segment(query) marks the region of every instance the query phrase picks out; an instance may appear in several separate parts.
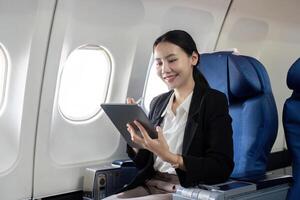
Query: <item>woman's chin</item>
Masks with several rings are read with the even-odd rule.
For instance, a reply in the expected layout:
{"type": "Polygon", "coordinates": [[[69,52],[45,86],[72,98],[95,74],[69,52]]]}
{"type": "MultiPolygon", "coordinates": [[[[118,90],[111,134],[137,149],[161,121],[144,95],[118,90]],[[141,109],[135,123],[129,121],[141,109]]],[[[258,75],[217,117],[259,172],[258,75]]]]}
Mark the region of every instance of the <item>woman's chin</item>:
{"type": "Polygon", "coordinates": [[[167,80],[169,81],[165,80],[165,82],[169,89],[175,89],[176,88],[181,84],[177,81],[179,80],[173,79],[171,80],[167,80]]]}
{"type": "Polygon", "coordinates": [[[166,83],[169,89],[172,90],[170,89],[175,89],[176,88],[176,84],[168,83],[166,83]]]}

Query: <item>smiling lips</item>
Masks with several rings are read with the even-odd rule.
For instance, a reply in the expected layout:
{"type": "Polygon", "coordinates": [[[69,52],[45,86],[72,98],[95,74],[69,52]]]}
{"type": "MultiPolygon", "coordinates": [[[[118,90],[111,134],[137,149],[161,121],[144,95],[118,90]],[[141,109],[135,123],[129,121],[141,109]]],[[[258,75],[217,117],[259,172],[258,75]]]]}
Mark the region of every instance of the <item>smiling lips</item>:
{"type": "Polygon", "coordinates": [[[169,75],[163,76],[163,79],[167,81],[167,82],[171,82],[175,80],[174,79],[179,75],[177,74],[171,74],[173,75],[169,75]]]}

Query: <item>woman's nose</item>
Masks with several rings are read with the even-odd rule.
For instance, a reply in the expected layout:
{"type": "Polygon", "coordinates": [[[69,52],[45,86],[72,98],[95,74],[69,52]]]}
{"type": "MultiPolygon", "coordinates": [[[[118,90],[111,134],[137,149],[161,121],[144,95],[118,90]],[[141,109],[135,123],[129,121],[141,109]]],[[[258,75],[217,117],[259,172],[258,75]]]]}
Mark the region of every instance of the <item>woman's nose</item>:
{"type": "Polygon", "coordinates": [[[170,69],[167,63],[164,63],[162,66],[162,73],[165,73],[170,72],[170,69]]]}

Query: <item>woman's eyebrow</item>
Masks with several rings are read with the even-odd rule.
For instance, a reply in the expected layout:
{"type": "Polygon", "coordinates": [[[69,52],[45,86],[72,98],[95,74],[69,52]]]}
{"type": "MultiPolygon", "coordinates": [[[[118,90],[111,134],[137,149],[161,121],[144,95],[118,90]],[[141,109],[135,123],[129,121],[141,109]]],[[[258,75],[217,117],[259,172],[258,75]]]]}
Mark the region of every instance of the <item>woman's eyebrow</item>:
{"type": "MultiPolygon", "coordinates": [[[[176,54],[172,53],[170,54],[168,54],[168,55],[163,58],[166,59],[167,59],[173,56],[176,56],[176,54]]],[[[161,60],[161,58],[155,58],[155,60],[161,60]]]]}
{"type": "Polygon", "coordinates": [[[172,53],[168,55],[164,58],[167,59],[171,57],[177,55],[173,53],[172,53]]]}

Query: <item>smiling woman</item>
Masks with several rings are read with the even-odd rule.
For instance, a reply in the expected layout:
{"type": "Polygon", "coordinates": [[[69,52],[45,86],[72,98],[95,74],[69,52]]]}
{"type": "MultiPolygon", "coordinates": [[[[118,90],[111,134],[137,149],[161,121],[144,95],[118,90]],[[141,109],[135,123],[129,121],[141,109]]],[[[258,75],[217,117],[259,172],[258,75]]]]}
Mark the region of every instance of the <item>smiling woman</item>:
{"type": "MultiPolygon", "coordinates": [[[[128,199],[132,198],[139,199],[162,199],[167,200],[172,199],[172,195],[176,190],[176,185],[179,184],[184,187],[189,187],[197,185],[200,183],[216,183],[226,181],[233,170],[233,149],[231,119],[228,112],[228,106],[226,96],[222,93],[210,88],[206,80],[196,67],[199,61],[199,54],[195,43],[191,36],[186,32],[181,30],[174,30],[166,33],[161,36],[154,42],[153,49],[153,53],[156,66],[156,73],[171,90],[154,98],[151,103],[149,117],[158,134],[158,138],[152,139],[141,123],[136,120],[127,124],[127,129],[133,142],[143,148],[134,148],[127,145],[127,152],[129,157],[133,160],[140,171],[133,181],[123,189],[124,192],[108,197],[107,199],[128,199]],[[138,135],[136,131],[130,123],[134,123],[138,128],[142,136],[138,135]]],[[[134,103],[134,101],[128,101],[128,103],[134,103]]]]}

